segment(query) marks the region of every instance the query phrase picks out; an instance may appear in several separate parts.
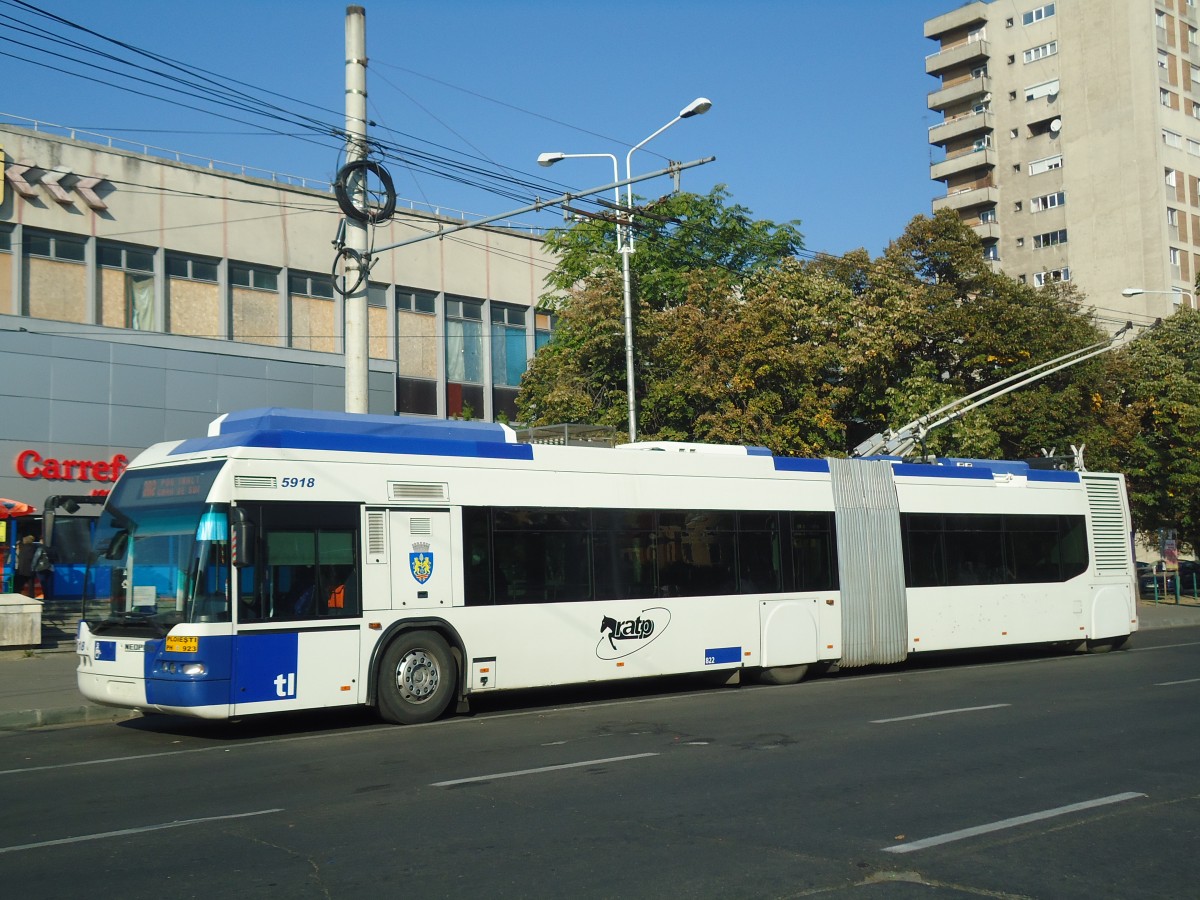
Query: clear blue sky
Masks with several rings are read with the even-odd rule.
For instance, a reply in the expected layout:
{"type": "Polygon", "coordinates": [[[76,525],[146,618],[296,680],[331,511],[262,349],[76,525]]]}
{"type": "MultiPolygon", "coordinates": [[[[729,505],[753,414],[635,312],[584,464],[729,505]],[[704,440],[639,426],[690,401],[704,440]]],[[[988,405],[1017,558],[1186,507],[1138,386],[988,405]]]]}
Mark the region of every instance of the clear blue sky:
{"type": "MultiPolygon", "coordinates": [[[[607,183],[613,174],[609,160],[567,160],[548,170],[534,163],[540,152],[616,153],[624,169],[625,153],[699,95],[714,101],[709,114],[678,123],[634,156],[634,174],[663,167],[665,161],[717,156],[716,162],[684,173],[683,188],[703,193],[719,182],[758,218],[800,221],[808,250],[837,253],[863,246],[875,255],[942,191],[928,177],[927,128],[938,118],[926,108],[926,94],[938,84],[923,72],[923,57],[937,48],[922,36],[923,21],[954,8],[957,0],[857,0],[851,3],[802,0],[447,0],[424,2],[366,2],[369,111],[377,137],[460,163],[509,172],[548,188],[541,195],[607,183]]],[[[342,126],[345,4],[328,0],[217,0],[165,3],[160,0],[34,0],[31,5],[116,40],[250,85],[256,95],[272,90],[279,107],[342,126]]],[[[90,69],[93,82],[38,65],[82,71],[83,52],[47,40],[44,30],[131,59],[130,52],[46,20],[13,0],[0,0],[0,72],[7,87],[0,111],[150,143],[200,156],[329,180],[340,163],[330,138],[263,136],[261,113],[227,112],[252,124],[227,121],[177,103],[214,109],[208,101],[151,99],[102,83],[115,80],[148,94],[165,95],[160,85],[138,84],[90,69]]],[[[390,162],[400,196],[489,217],[530,203],[530,188],[505,196],[390,162]]],[[[670,188],[663,178],[634,188],[642,196],[657,196],[670,188]]],[[[301,134],[296,126],[274,123],[282,131],[301,134]]],[[[554,225],[558,215],[535,220],[554,225]]]]}

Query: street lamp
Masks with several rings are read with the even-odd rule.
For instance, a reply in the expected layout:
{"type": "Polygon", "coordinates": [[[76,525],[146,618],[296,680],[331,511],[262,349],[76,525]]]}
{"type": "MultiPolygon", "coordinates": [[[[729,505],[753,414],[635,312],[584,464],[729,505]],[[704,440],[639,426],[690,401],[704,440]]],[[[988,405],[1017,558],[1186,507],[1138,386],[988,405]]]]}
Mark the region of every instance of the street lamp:
{"type": "Polygon", "coordinates": [[[1181,289],[1173,289],[1169,291],[1161,290],[1150,290],[1139,288],[1127,288],[1121,291],[1123,297],[1131,297],[1146,294],[1170,295],[1174,296],[1183,295],[1187,296],[1189,300],[1189,306],[1194,309],[1196,308],[1195,296],[1192,292],[1181,289]]]}
{"type": "MultiPolygon", "coordinates": [[[[626,180],[630,182],[627,187],[624,233],[623,240],[621,221],[617,222],[617,234],[618,248],[623,260],[624,325],[628,405],[629,437],[631,444],[637,440],[637,419],[635,386],[630,264],[630,255],[633,251],[632,228],[632,213],[633,209],[631,163],[632,154],[680,120],[703,114],[711,108],[713,102],[701,96],[688,104],[677,116],[630,149],[626,158],[626,180]]],[[[616,157],[611,154],[569,154],[558,152],[549,152],[539,155],[538,164],[548,167],[566,158],[608,157],[614,161],[614,182],[620,181],[616,157]]],[[[620,204],[620,189],[616,186],[615,193],[618,208],[620,204]]]]}

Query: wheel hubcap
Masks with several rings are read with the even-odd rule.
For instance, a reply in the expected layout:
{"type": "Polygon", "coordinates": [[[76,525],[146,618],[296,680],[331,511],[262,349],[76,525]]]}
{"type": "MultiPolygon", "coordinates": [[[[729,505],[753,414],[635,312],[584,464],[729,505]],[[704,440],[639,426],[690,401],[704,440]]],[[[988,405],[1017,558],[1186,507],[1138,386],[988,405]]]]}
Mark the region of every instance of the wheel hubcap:
{"type": "Polygon", "coordinates": [[[427,701],[436,691],[440,683],[440,671],[436,660],[424,649],[416,648],[407,652],[396,667],[396,685],[403,699],[412,703],[421,703],[427,701]]]}

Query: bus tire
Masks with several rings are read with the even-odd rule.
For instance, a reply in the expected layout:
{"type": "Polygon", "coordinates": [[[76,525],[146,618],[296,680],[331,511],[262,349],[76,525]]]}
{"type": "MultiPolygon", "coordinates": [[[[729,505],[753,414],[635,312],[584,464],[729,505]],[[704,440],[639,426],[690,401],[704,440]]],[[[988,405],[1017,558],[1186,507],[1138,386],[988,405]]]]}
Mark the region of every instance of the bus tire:
{"type": "Polygon", "coordinates": [[[1115,650],[1121,649],[1128,641],[1128,635],[1111,638],[1094,640],[1090,639],[1086,641],[1086,649],[1088,653],[1106,653],[1115,650]]]}
{"type": "Polygon", "coordinates": [[[433,631],[414,631],[401,634],[388,647],[383,656],[378,675],[377,690],[379,715],[386,721],[396,724],[421,724],[436,720],[446,709],[454,695],[457,682],[457,669],[450,649],[445,639],[433,631]]]}
{"type": "Polygon", "coordinates": [[[774,685],[792,685],[801,682],[808,673],[808,665],[802,664],[801,665],[766,667],[760,670],[758,680],[763,683],[774,685]]]}

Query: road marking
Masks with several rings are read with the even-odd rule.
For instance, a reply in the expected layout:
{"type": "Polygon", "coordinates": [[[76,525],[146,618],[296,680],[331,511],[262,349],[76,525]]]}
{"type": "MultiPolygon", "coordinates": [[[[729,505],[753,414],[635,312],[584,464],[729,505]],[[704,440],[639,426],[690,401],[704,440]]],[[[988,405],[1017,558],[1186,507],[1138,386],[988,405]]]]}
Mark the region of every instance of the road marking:
{"type": "Polygon", "coordinates": [[[871,720],[871,724],[880,724],[904,721],[962,713],[1002,708],[1011,706],[1011,704],[1004,703],[981,706],[938,711],[899,717],[875,720],[871,720]]]}
{"type": "Polygon", "coordinates": [[[1147,796],[1143,793],[1128,792],[1065,806],[961,830],[904,844],[881,848],[884,852],[897,853],[907,853],[984,834],[1076,812],[1147,796]]]}
{"type": "Polygon", "coordinates": [[[431,786],[442,787],[468,783],[494,780],[548,772],[552,771],[646,758],[659,755],[657,752],[644,753],[549,766],[488,775],[478,776],[432,783],[431,786]]]}
{"type": "Polygon", "coordinates": [[[1155,686],[1170,686],[1200,682],[1200,678],[1193,678],[1184,680],[1155,683],[1155,686]]]}
{"type": "Polygon", "coordinates": [[[125,836],[212,822],[259,816],[284,811],[281,808],[244,813],[191,819],[93,834],[0,848],[0,854],[47,847],[71,844],[113,837],[125,836]]]}

